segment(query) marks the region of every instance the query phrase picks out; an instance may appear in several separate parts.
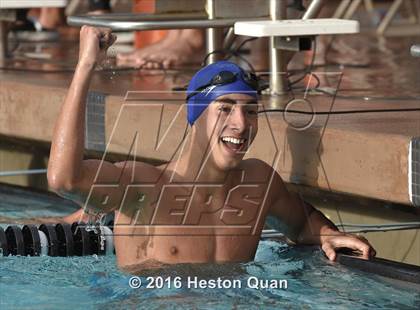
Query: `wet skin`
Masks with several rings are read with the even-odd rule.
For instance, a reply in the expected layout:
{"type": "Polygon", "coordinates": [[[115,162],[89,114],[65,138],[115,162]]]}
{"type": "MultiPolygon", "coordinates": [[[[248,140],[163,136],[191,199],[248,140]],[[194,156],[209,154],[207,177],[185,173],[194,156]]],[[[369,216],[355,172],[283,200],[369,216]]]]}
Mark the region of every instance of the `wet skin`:
{"type": "MultiPolygon", "coordinates": [[[[175,183],[170,180],[173,175],[171,164],[167,167],[142,167],[143,172],[148,171],[150,176],[154,175],[160,179],[150,188],[140,190],[147,197],[140,205],[136,203],[122,204],[121,211],[117,214],[114,229],[118,262],[120,266],[136,265],[146,261],[152,261],[166,263],[186,263],[248,261],[253,259],[258,244],[259,238],[268,209],[269,203],[262,204],[267,187],[267,180],[262,180],[261,171],[269,172],[266,164],[253,160],[245,160],[238,166],[246,176],[244,181],[240,171],[230,172],[225,182],[216,182],[209,187],[199,182],[191,183],[186,180],[178,179],[175,183]],[[240,186],[241,184],[256,185],[252,190],[240,186]],[[243,199],[244,195],[248,195],[253,198],[243,199]],[[180,185],[183,180],[190,185],[180,185]],[[138,209],[141,215],[135,214],[138,209]],[[168,185],[173,185],[173,187],[164,187],[168,185]],[[174,197],[179,197],[177,202],[174,197]]],[[[135,197],[138,193],[137,189],[129,192],[129,201],[136,201],[135,197]]],[[[274,199],[270,196],[268,201],[274,199]]]]}

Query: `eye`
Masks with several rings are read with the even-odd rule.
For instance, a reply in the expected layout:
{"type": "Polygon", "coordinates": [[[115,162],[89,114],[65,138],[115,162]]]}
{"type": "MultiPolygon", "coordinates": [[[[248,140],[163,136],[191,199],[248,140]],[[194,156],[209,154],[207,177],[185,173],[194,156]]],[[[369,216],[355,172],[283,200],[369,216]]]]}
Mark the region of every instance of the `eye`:
{"type": "Polygon", "coordinates": [[[248,108],[247,111],[248,114],[252,116],[256,116],[258,113],[258,108],[248,108]]]}
{"type": "Polygon", "coordinates": [[[232,110],[233,109],[229,106],[221,106],[220,108],[219,106],[219,111],[226,113],[230,113],[232,110]]]}

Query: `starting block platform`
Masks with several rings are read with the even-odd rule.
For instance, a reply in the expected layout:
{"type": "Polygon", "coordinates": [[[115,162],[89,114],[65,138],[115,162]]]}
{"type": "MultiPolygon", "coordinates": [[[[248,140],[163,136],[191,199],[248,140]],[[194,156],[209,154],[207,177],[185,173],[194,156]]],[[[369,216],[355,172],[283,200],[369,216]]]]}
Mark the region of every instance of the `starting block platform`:
{"type": "Polygon", "coordinates": [[[13,0],[1,0],[0,3],[0,9],[11,9],[28,8],[49,7],[65,7],[67,4],[68,0],[17,0],[19,1],[13,0]]]}
{"type": "Polygon", "coordinates": [[[294,19],[274,21],[270,20],[258,21],[246,21],[236,22],[234,26],[234,31],[236,35],[242,35],[255,37],[280,36],[311,36],[318,35],[341,34],[347,34],[358,33],[360,29],[359,22],[352,20],[326,18],[324,19],[308,19],[304,20],[300,19],[294,19]]]}

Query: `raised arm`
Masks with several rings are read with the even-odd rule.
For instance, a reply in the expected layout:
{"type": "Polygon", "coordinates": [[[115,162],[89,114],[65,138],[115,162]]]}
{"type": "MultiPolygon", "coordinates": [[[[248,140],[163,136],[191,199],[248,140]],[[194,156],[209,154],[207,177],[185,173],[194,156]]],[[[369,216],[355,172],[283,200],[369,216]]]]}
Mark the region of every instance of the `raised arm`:
{"type": "Polygon", "coordinates": [[[365,238],[340,232],[334,224],[329,220],[318,210],[295,195],[290,194],[287,190],[280,176],[276,176],[272,188],[276,193],[277,198],[271,207],[269,213],[277,218],[287,227],[285,234],[292,240],[300,244],[306,244],[321,245],[322,249],[330,260],[335,260],[336,256],[336,251],[341,248],[348,248],[358,252],[366,259],[376,254],[376,252],[365,238]]]}
{"type": "MultiPolygon", "coordinates": [[[[109,183],[120,180],[124,167],[96,160],[84,160],[85,112],[86,98],[94,68],[99,59],[105,56],[107,48],[113,44],[115,38],[109,29],[97,28],[83,26],[80,33],[80,43],[79,60],[68,93],[62,106],[54,130],[48,166],[48,183],[51,188],[61,195],[84,204],[94,182],[109,183]],[[100,176],[96,178],[99,168],[101,172],[100,176]]],[[[124,187],[120,186],[107,189],[106,193],[96,192],[90,196],[89,203],[106,211],[119,202],[124,187]],[[108,197],[108,202],[105,207],[101,201],[105,193],[108,197]]]]}

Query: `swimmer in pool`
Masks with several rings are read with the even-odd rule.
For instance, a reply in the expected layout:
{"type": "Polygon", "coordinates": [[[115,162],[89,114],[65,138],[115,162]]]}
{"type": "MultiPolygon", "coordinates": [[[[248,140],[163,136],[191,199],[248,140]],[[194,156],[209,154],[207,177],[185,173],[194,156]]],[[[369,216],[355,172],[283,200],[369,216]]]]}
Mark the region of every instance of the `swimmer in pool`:
{"type": "MultiPolygon", "coordinates": [[[[224,262],[240,262],[253,260],[267,215],[272,215],[285,225],[287,237],[299,244],[320,245],[328,258],[334,260],[338,248],[348,248],[358,252],[367,259],[376,253],[366,239],[340,232],[322,213],[288,192],[280,176],[265,162],[255,159],[243,159],[244,154],[254,139],[258,129],[257,87],[255,78],[233,63],[222,61],[203,68],[195,74],[189,84],[187,92],[187,113],[190,126],[184,149],[176,160],[157,167],[143,162],[134,161],[114,163],[83,159],[84,143],[85,102],[92,74],[98,60],[116,39],[109,29],[95,28],[85,26],[81,29],[79,59],[72,82],[55,126],[48,168],[49,186],[59,194],[83,205],[89,199],[87,205],[100,209],[104,212],[115,211],[114,235],[118,265],[125,270],[152,268],[156,264],[224,262]],[[93,184],[115,184],[115,180],[119,180],[118,185],[91,190],[93,184]]],[[[82,211],[67,218],[70,221],[81,215],[82,211]]]]}

